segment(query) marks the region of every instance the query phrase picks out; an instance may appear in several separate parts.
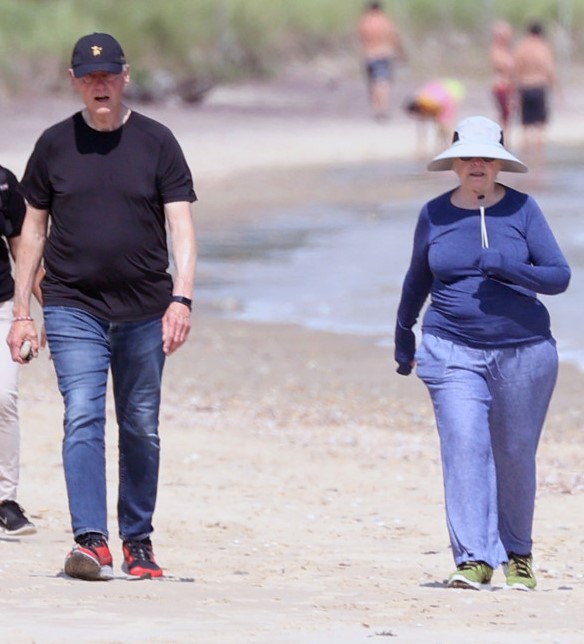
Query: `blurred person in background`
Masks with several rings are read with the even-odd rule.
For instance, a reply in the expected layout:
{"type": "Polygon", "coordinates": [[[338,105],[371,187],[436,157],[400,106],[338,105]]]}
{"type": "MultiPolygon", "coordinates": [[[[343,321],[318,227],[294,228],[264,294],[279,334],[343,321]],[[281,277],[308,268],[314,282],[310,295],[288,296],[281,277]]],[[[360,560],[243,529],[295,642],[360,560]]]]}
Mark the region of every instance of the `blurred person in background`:
{"type": "Polygon", "coordinates": [[[514,52],[514,82],[517,89],[522,129],[522,149],[524,157],[535,165],[542,165],[544,158],[545,130],[549,120],[549,111],[550,95],[556,84],[556,67],[552,49],[545,37],[542,25],[535,21],[527,28],[527,33],[518,43],[514,52]]]}
{"type": "Polygon", "coordinates": [[[464,86],[457,79],[436,79],[424,85],[405,101],[404,106],[405,111],[417,120],[417,157],[421,158],[427,155],[427,124],[432,123],[435,127],[437,144],[441,149],[445,146],[452,135],[452,131],[457,117],[460,104],[465,94],[464,86]]]}
{"type": "MultiPolygon", "coordinates": [[[[13,537],[19,537],[36,533],[36,527],[26,516],[24,510],[16,501],[20,467],[20,430],[18,406],[18,375],[19,365],[13,361],[7,344],[3,340],[0,344],[0,533],[13,537]]],[[[20,235],[26,209],[25,202],[19,191],[18,183],[14,174],[6,168],[0,167],[0,332],[3,339],[7,337],[12,324],[26,321],[13,316],[14,281],[12,277],[10,255],[14,260],[18,255],[20,244],[20,235]]]]}
{"type": "Polygon", "coordinates": [[[514,109],[515,98],[514,94],[513,77],[514,61],[512,47],[513,31],[511,25],[504,21],[499,21],[494,24],[492,31],[492,39],[489,51],[489,58],[494,75],[491,88],[493,97],[496,105],[498,121],[502,127],[507,146],[509,146],[509,129],[514,109]]]}
{"type": "Polygon", "coordinates": [[[389,116],[391,104],[391,92],[396,62],[401,59],[405,61],[405,53],[401,36],[396,24],[384,11],[380,2],[370,2],[358,23],[358,32],[365,68],[369,98],[374,117],[379,120],[384,120],[389,116]]]}
{"type": "Polygon", "coordinates": [[[558,373],[558,354],[550,326],[550,314],[537,294],[554,295],[567,290],[571,270],[537,202],[530,196],[498,182],[498,172],[527,172],[527,167],[504,148],[501,126],[484,116],[472,116],[458,123],[451,146],[428,164],[429,171],[454,171],[459,183],[422,207],[416,227],[410,264],[403,285],[395,329],[395,357],[400,375],[409,375],[413,369],[426,386],[432,401],[440,441],[448,531],[456,569],[448,579],[448,587],[478,590],[490,584],[495,568],[503,565],[507,587],[533,591],[538,583],[533,569],[532,536],[536,489],[536,451],[558,373]],[[423,318],[421,344],[417,350],[413,328],[429,296],[430,301],[423,318]]]}
{"type": "Polygon", "coordinates": [[[67,576],[92,581],[113,579],[113,560],[109,545],[105,436],[107,387],[110,370],[118,431],[118,486],[117,505],[118,533],[122,542],[123,572],[134,577],[162,577],[163,571],[156,561],[151,538],[158,486],[160,455],[159,422],[162,376],[166,358],[183,345],[189,336],[196,256],[196,242],[190,203],[196,200],[190,171],[178,141],[167,127],[131,109],[122,101],[124,89],[130,81],[130,70],[120,43],[109,34],[95,33],[81,37],[73,48],[69,78],[84,108],[42,132],[28,161],[21,184],[27,207],[16,264],[14,316],[8,339],[13,361],[25,364],[18,351],[25,337],[30,339],[36,352],[39,340],[29,307],[33,279],[42,259],[46,273],[42,282],[43,311],[46,334],[65,409],[64,418],[63,462],[74,545],[65,558],[64,571],[67,576]],[[169,246],[174,257],[174,275],[169,274],[169,246]]]}

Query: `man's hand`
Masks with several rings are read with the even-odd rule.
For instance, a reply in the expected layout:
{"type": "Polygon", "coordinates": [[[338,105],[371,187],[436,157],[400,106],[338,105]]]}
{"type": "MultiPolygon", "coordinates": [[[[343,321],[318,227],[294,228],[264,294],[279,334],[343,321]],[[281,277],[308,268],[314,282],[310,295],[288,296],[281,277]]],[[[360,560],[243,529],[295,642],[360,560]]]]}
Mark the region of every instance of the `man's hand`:
{"type": "Polygon", "coordinates": [[[191,315],[188,307],[183,304],[176,302],[172,302],[168,307],[162,319],[162,328],[163,350],[166,355],[170,355],[186,341],[189,335],[191,327],[191,315]]]}
{"type": "Polygon", "coordinates": [[[20,364],[26,364],[31,360],[29,353],[34,357],[38,356],[39,346],[39,342],[34,322],[33,320],[14,319],[7,338],[7,343],[9,347],[12,359],[20,364]],[[30,341],[31,345],[31,349],[25,356],[21,355],[21,349],[26,341],[30,341]]]}

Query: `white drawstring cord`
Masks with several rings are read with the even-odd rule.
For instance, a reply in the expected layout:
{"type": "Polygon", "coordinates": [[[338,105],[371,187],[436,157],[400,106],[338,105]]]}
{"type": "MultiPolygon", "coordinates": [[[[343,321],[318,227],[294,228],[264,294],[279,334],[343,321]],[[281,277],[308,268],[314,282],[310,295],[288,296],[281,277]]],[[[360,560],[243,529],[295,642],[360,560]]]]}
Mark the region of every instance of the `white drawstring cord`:
{"type": "Polygon", "coordinates": [[[481,244],[483,249],[489,248],[488,236],[487,231],[485,215],[485,208],[481,204],[480,209],[481,231],[481,244]]]}

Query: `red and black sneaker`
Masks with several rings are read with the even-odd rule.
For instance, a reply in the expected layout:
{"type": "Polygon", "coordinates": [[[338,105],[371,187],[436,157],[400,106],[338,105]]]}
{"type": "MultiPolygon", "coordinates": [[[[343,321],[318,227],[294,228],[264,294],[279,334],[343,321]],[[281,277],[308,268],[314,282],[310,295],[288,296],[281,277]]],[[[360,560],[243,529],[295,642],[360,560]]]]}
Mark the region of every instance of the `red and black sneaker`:
{"type": "Polygon", "coordinates": [[[123,548],[124,562],[122,565],[122,569],[126,574],[142,578],[150,578],[163,576],[163,571],[156,563],[150,538],[142,540],[128,540],[123,542],[123,548]]]}
{"type": "Polygon", "coordinates": [[[76,543],[73,548],[66,557],[64,568],[65,574],[72,577],[90,581],[105,581],[113,579],[113,560],[105,536],[99,533],[92,532],[80,535],[76,539],[76,543]]]}

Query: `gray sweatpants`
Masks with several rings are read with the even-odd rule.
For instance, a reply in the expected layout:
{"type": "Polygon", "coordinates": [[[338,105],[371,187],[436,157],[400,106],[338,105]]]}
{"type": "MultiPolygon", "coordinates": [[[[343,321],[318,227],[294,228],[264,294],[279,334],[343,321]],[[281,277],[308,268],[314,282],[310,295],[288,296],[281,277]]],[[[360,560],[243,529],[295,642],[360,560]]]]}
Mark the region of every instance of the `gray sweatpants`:
{"type": "Polygon", "coordinates": [[[547,411],[557,378],[558,362],[557,350],[553,339],[519,347],[484,350],[470,348],[426,333],[416,355],[417,374],[427,386],[432,400],[440,439],[448,530],[456,565],[471,560],[484,561],[494,568],[507,561],[509,553],[524,555],[531,552],[536,485],[536,451],[547,411]]]}

